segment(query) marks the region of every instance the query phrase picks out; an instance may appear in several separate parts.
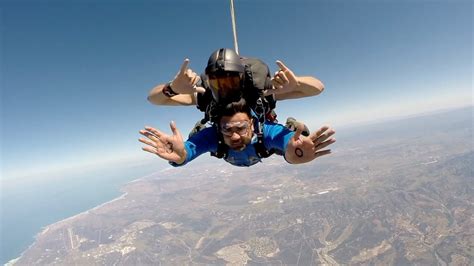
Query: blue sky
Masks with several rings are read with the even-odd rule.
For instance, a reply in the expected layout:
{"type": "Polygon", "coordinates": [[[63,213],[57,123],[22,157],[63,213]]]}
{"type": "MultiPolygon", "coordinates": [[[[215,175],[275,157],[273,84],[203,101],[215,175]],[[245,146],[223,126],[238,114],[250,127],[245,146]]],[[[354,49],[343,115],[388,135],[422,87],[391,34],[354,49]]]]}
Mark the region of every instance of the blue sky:
{"type": "MultiPolygon", "coordinates": [[[[228,1],[23,1],[6,1],[0,3],[1,52],[0,57],[2,156],[2,179],[82,165],[99,164],[120,158],[149,159],[151,155],[142,152],[137,133],[145,124],[168,130],[169,120],[175,120],[179,128],[186,134],[201,115],[195,107],[156,107],[146,101],[147,93],[154,85],[168,81],[175,75],[184,58],[190,58],[190,67],[197,72],[202,71],[210,53],[219,47],[233,47],[228,1]]],[[[275,71],[275,60],[281,60],[298,75],[314,75],[326,84],[325,92],[318,97],[278,102],[277,110],[281,121],[292,115],[314,128],[323,123],[331,123],[336,126],[354,122],[368,121],[463,105],[472,104],[472,2],[463,0],[441,1],[420,0],[406,1],[263,1],[235,0],[240,53],[245,56],[262,58],[275,71]]]]}

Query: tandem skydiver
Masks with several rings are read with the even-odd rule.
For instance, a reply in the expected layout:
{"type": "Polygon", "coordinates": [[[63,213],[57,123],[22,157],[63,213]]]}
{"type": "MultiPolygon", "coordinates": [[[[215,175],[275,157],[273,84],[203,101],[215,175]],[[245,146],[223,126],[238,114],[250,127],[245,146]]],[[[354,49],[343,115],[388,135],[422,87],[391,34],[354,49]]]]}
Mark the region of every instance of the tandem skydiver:
{"type": "Polygon", "coordinates": [[[200,76],[187,67],[190,60],[186,59],[175,77],[171,82],[159,85],[152,89],[148,98],[150,102],[160,105],[196,105],[205,115],[197,124],[185,143],[172,122],[173,136],[169,136],[151,127],[147,127],[139,132],[149,139],[139,139],[147,145],[143,149],[170,161],[173,165],[180,165],[193,159],[203,153],[210,151],[213,156],[224,159],[229,163],[240,166],[250,166],[273,154],[284,155],[288,162],[293,163],[307,162],[319,156],[329,154],[329,150],[319,151],[336,140],[328,139],[334,132],[330,127],[323,127],[311,135],[305,125],[291,118],[287,120],[286,127],[276,123],[276,116],[274,111],[276,100],[305,97],[320,94],[324,89],[323,83],[313,77],[298,77],[280,61],[276,61],[280,69],[271,77],[268,66],[259,59],[240,57],[234,50],[221,48],[211,54],[204,74],[200,76]],[[313,148],[287,149],[296,143],[305,143],[314,142],[313,148]],[[239,118],[246,116],[243,120],[222,123],[221,120],[234,119],[234,114],[239,118]],[[239,107],[239,114],[232,113],[234,107],[239,107]],[[201,129],[204,133],[196,135],[201,129]],[[212,124],[206,128],[206,123],[212,124]]]}
{"type": "Polygon", "coordinates": [[[183,137],[173,121],[170,125],[172,135],[166,134],[159,130],[152,127],[146,127],[139,133],[146,137],[138,140],[146,145],[142,149],[169,161],[172,166],[182,166],[204,153],[209,152],[216,157],[221,158],[236,166],[250,166],[260,162],[262,158],[268,157],[275,152],[281,153],[289,164],[297,164],[309,162],[317,158],[331,153],[330,149],[324,149],[337,140],[332,137],[336,131],[325,125],[307,137],[302,135],[303,127],[299,125],[295,132],[282,125],[267,121],[261,126],[261,131],[257,130],[259,124],[253,111],[243,97],[240,100],[219,106],[211,127],[205,128],[191,136],[187,141],[183,141],[183,137]]]}
{"type": "MultiPolygon", "coordinates": [[[[272,77],[268,66],[261,60],[254,58],[247,58],[239,56],[233,49],[222,48],[213,52],[210,56],[204,73],[199,75],[188,67],[189,59],[185,59],[174,79],[167,83],[158,85],[149,92],[148,100],[152,103],[158,105],[195,105],[206,115],[196,126],[201,127],[215,115],[215,107],[220,104],[226,104],[244,97],[247,103],[256,114],[261,123],[265,120],[276,122],[275,106],[277,100],[293,99],[312,96],[320,94],[324,89],[323,83],[315,77],[307,76],[296,76],[282,61],[275,61],[279,68],[272,77]]],[[[296,128],[300,123],[290,117],[286,122],[289,127],[296,128]]],[[[304,126],[303,135],[309,135],[309,130],[304,126]]]]}

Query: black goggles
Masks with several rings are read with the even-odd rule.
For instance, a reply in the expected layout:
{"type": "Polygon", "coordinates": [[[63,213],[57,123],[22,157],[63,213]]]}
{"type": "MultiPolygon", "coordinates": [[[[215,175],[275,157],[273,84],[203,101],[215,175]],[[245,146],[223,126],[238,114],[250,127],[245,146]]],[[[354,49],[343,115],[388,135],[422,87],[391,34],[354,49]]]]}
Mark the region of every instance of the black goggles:
{"type": "Polygon", "coordinates": [[[214,97],[216,100],[232,98],[241,94],[242,89],[242,85],[243,74],[230,72],[224,75],[214,76],[208,76],[206,81],[211,89],[214,97]]]}

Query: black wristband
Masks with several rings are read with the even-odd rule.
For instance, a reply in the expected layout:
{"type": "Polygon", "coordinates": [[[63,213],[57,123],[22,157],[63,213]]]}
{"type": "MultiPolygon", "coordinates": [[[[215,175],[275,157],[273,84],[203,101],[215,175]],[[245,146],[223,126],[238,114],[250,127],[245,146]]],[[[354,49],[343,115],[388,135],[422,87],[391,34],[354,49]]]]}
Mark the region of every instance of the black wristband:
{"type": "Polygon", "coordinates": [[[172,90],[171,85],[171,83],[165,83],[167,84],[163,87],[162,92],[166,97],[171,97],[175,96],[179,94],[172,90]]]}

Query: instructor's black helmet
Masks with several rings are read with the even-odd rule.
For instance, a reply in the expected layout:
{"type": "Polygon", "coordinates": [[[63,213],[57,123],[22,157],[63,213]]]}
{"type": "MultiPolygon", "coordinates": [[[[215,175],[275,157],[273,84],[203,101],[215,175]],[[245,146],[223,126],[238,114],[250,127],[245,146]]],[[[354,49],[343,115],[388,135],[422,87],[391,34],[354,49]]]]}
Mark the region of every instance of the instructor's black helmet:
{"type": "Polygon", "coordinates": [[[234,50],[226,48],[222,48],[212,53],[209,58],[207,66],[205,70],[205,81],[212,92],[214,99],[218,102],[229,102],[238,100],[241,96],[244,76],[245,68],[240,57],[234,50]]]}

